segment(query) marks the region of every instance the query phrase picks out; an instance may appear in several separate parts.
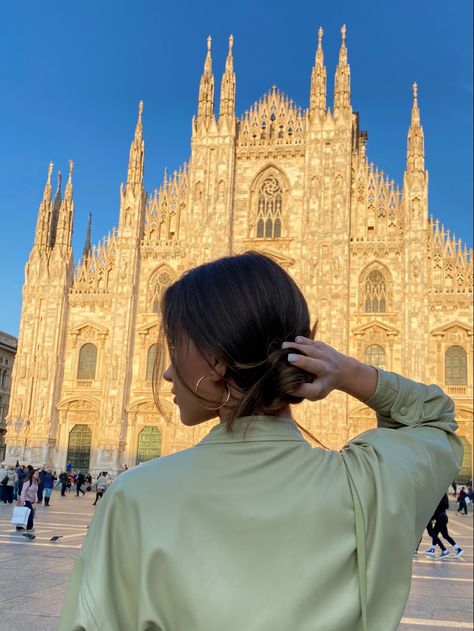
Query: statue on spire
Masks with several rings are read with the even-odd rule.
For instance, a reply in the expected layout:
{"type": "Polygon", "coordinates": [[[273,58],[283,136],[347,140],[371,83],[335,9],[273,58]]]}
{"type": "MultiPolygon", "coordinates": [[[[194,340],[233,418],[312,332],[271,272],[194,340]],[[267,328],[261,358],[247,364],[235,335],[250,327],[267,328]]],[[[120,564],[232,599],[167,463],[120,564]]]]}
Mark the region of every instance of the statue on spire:
{"type": "Polygon", "coordinates": [[[143,188],[144,158],[144,151],[143,128],[142,122],[143,102],[141,99],[138,108],[138,117],[134,135],[130,148],[128,168],[126,188],[127,191],[131,190],[136,193],[141,192],[143,188]]]}
{"type": "Polygon", "coordinates": [[[407,146],[407,156],[406,171],[411,173],[418,172],[424,172],[424,137],[419,108],[418,103],[418,84],[415,82],[412,87],[413,91],[413,100],[410,126],[408,131],[407,146]]]}
{"type": "Polygon", "coordinates": [[[337,67],[335,76],[334,99],[334,117],[336,121],[339,118],[345,118],[350,121],[352,110],[350,100],[350,68],[347,59],[346,35],[347,30],[345,24],[341,28],[341,45],[339,53],[339,62],[337,67]]]}
{"type": "Polygon", "coordinates": [[[224,74],[223,73],[221,84],[220,109],[219,120],[225,120],[229,123],[233,122],[235,118],[236,83],[236,79],[233,64],[233,57],[232,53],[233,43],[233,35],[229,35],[229,45],[224,74]]]}
{"type": "Polygon", "coordinates": [[[323,32],[323,28],[319,26],[318,33],[318,45],[311,77],[310,102],[310,115],[311,117],[316,114],[321,120],[324,118],[326,112],[327,86],[327,80],[326,69],[324,65],[324,59],[322,43],[323,32]]]}
{"type": "Polygon", "coordinates": [[[201,77],[199,90],[197,122],[198,126],[202,123],[206,129],[214,117],[214,78],[212,70],[212,65],[211,48],[212,40],[211,36],[208,36],[207,41],[207,53],[204,65],[204,71],[201,77]]]}
{"type": "Polygon", "coordinates": [[[91,230],[92,214],[90,211],[88,217],[88,222],[86,234],[86,238],[83,253],[83,259],[90,258],[91,252],[91,230]]]}

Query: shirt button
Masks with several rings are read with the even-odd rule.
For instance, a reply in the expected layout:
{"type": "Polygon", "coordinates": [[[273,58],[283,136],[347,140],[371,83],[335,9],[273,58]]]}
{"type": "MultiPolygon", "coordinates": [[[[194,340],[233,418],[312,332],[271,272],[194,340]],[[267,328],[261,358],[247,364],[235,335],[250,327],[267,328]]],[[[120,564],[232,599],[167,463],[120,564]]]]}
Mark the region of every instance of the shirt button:
{"type": "Polygon", "coordinates": [[[401,407],[400,410],[400,414],[404,416],[407,414],[408,410],[406,407],[401,407]]]}

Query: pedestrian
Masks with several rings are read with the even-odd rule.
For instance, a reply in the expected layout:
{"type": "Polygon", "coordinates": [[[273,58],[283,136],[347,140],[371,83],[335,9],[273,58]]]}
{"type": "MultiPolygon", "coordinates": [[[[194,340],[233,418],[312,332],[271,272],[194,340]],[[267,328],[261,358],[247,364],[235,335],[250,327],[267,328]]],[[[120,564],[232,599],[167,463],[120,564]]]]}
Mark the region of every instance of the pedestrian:
{"type": "Polygon", "coordinates": [[[66,492],[68,481],[68,474],[64,471],[62,471],[59,476],[59,480],[61,484],[61,496],[64,497],[66,492]]]}
{"type": "Polygon", "coordinates": [[[457,490],[457,481],[455,478],[451,484],[451,485],[453,489],[453,495],[456,496],[457,490]]]}
{"type": "Polygon", "coordinates": [[[468,497],[465,487],[463,486],[460,491],[457,499],[458,505],[458,509],[457,511],[458,513],[462,511],[467,515],[468,514],[466,498],[468,497]]]}
{"type": "Polygon", "coordinates": [[[46,466],[44,464],[39,472],[38,493],[38,503],[41,504],[43,500],[43,492],[45,487],[44,484],[44,479],[47,472],[46,470],[46,466]]]}
{"type": "MultiPolygon", "coordinates": [[[[462,465],[462,442],[457,438],[453,401],[436,385],[422,385],[396,374],[363,363],[313,339],[308,306],[292,277],[271,259],[261,254],[248,253],[211,262],[189,271],[164,291],[160,318],[171,362],[164,372],[183,424],[200,433],[199,425],[217,417],[217,423],[195,447],[146,462],[118,477],[107,491],[93,517],[70,580],[59,631],[106,629],[127,630],[148,628],[201,631],[229,629],[288,630],[392,630],[398,627],[409,595],[413,550],[438,501],[462,465]],[[341,422],[329,417],[332,401],[347,394],[376,411],[378,427],[360,434],[339,451],[313,448],[304,438],[289,406],[331,398],[314,409],[314,424],[341,422]]],[[[348,325],[334,313],[326,326],[346,331],[348,325]]],[[[155,374],[161,372],[162,351],[159,347],[155,374]]],[[[161,383],[154,382],[154,392],[164,391],[161,383]]]]}
{"type": "Polygon", "coordinates": [[[80,491],[84,496],[86,491],[82,488],[85,482],[85,477],[81,470],[79,471],[76,478],[76,495],[78,498],[80,491]]]}
{"type": "Polygon", "coordinates": [[[7,469],[4,465],[3,462],[0,466],[0,501],[3,501],[4,495],[4,489],[6,486],[8,482],[8,478],[7,469]]]}
{"type": "Polygon", "coordinates": [[[16,494],[17,498],[21,493],[23,482],[27,475],[25,466],[23,465],[16,467],[17,480],[14,489],[14,494],[16,494]]]}
{"type": "Polygon", "coordinates": [[[66,473],[69,475],[73,474],[72,473],[72,463],[69,461],[66,466],[66,473]]]}
{"type": "Polygon", "coordinates": [[[464,554],[463,550],[454,540],[450,535],[447,527],[448,521],[447,511],[449,508],[449,499],[446,492],[437,507],[427,527],[428,532],[432,539],[432,546],[425,551],[425,554],[431,556],[435,556],[436,552],[436,544],[441,549],[440,558],[444,558],[449,556],[450,552],[444,545],[438,535],[441,534],[442,537],[452,545],[455,551],[455,556],[459,557],[464,554]]]}
{"type": "Polygon", "coordinates": [[[9,465],[6,472],[7,482],[3,486],[3,503],[5,504],[9,503],[13,503],[13,492],[15,483],[16,475],[15,469],[13,465],[9,465]]]}
{"type": "Polygon", "coordinates": [[[35,504],[37,499],[37,495],[39,479],[39,473],[36,471],[30,471],[27,476],[23,484],[20,497],[17,502],[19,506],[25,506],[31,509],[26,527],[27,532],[34,529],[35,504]]]}
{"type": "Polygon", "coordinates": [[[93,505],[96,505],[99,499],[102,498],[107,489],[109,485],[109,480],[107,472],[103,471],[99,474],[97,479],[96,486],[96,497],[93,505]]]}
{"type": "Polygon", "coordinates": [[[89,491],[91,491],[92,483],[92,477],[90,473],[87,473],[85,477],[86,490],[89,491]]]}
{"type": "Polygon", "coordinates": [[[52,469],[48,469],[44,477],[44,503],[45,507],[50,507],[50,500],[54,486],[56,478],[53,473],[52,469]]]}

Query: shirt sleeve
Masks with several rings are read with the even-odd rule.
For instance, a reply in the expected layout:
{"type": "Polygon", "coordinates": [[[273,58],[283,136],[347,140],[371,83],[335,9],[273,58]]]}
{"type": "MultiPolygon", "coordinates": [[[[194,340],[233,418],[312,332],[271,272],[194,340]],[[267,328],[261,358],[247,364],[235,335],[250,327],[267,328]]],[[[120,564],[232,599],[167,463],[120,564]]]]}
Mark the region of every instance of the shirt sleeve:
{"type": "Polygon", "coordinates": [[[395,509],[394,515],[401,511],[414,517],[411,535],[415,547],[430,517],[452,480],[459,473],[463,452],[462,443],[455,434],[457,427],[454,415],[454,402],[437,386],[418,383],[397,374],[378,369],[378,381],[375,395],[365,403],[376,412],[378,428],[364,433],[354,439],[344,448],[343,455],[362,500],[366,499],[366,510],[369,517],[369,504],[376,499],[380,501],[385,510],[395,509]]]}
{"type": "Polygon", "coordinates": [[[365,578],[361,600],[368,603],[372,623],[386,619],[388,606],[395,610],[394,619],[401,619],[409,592],[412,566],[412,555],[433,512],[452,480],[459,472],[463,451],[461,442],[454,433],[457,427],[453,401],[437,386],[417,383],[393,373],[378,370],[378,382],[375,394],[366,404],[377,412],[377,427],[356,437],[343,448],[342,454],[354,499],[361,509],[363,544],[358,538],[357,551],[358,566],[365,578]]]}
{"type": "Polygon", "coordinates": [[[140,556],[136,509],[117,480],[101,501],[90,524],[88,532],[74,567],[64,602],[59,631],[127,631],[137,628],[140,556]]]}

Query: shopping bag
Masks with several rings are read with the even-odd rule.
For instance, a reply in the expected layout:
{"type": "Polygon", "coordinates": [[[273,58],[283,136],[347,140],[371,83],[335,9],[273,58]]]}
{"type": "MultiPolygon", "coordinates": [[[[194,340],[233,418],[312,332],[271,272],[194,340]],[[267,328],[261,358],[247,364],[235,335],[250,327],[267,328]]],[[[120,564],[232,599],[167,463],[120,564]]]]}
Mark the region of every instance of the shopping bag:
{"type": "Polygon", "coordinates": [[[11,523],[16,526],[26,527],[31,510],[31,509],[25,506],[18,506],[14,507],[12,516],[11,523]]]}

